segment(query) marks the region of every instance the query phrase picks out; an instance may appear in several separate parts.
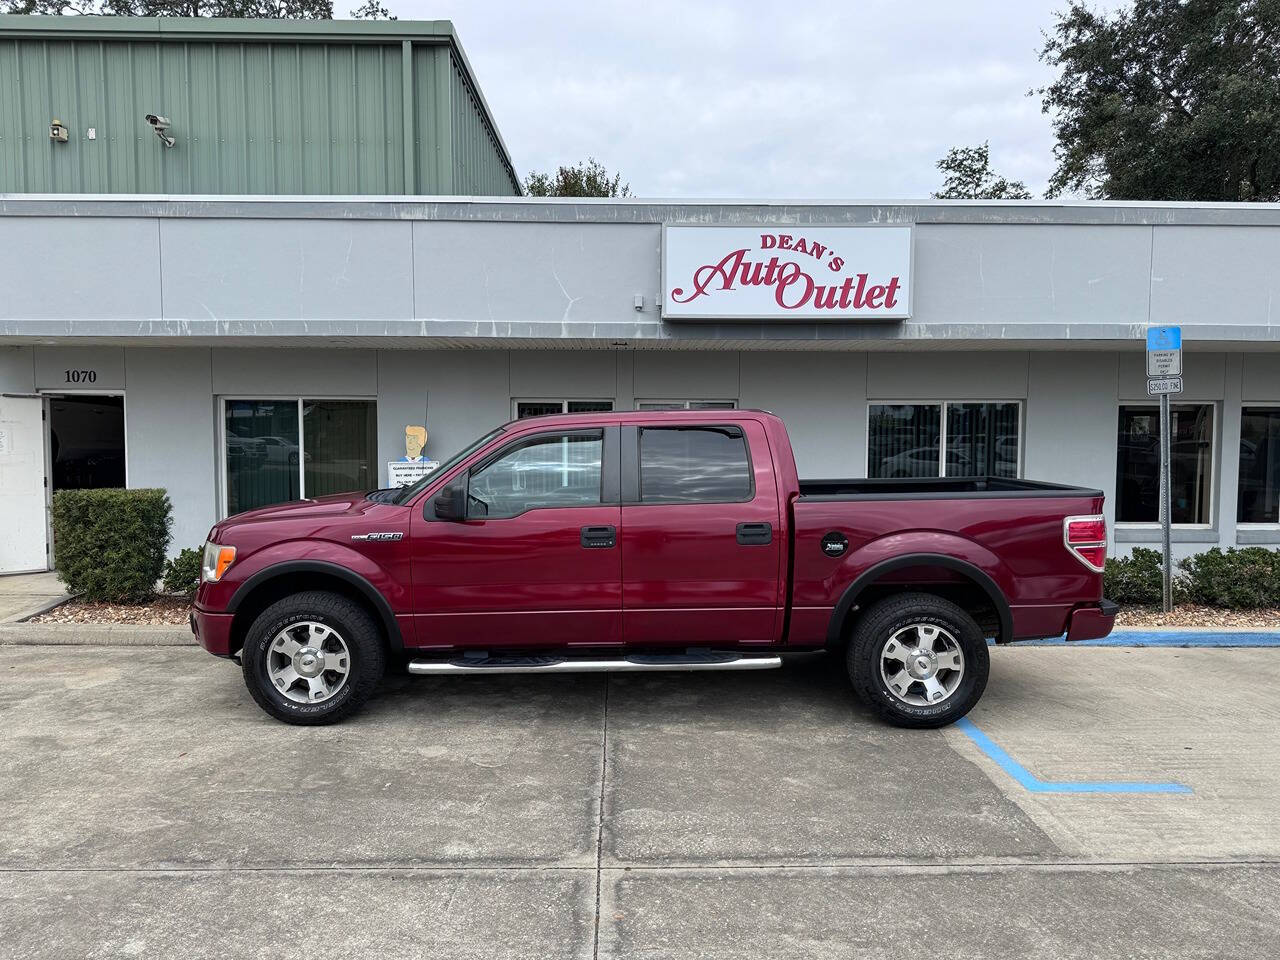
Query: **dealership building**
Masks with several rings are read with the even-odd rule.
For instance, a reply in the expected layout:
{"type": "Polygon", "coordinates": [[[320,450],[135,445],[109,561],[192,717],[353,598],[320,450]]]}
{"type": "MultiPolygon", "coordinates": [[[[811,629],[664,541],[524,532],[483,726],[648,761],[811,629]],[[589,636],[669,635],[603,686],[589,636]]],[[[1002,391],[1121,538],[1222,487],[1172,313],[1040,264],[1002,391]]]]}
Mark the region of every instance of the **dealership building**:
{"type": "Polygon", "coordinates": [[[184,20],[158,26],[21,25],[0,17],[0,75],[19,77],[24,108],[0,115],[0,440],[0,572],[44,568],[49,562],[47,499],[59,489],[92,486],[165,487],[174,505],[175,549],[198,545],[218,517],[272,502],[389,485],[508,419],[556,411],[763,407],[787,420],[802,477],[1016,476],[1102,488],[1115,548],[1157,543],[1158,403],[1149,395],[1144,338],[1150,325],[1182,328],[1182,392],[1173,397],[1173,540],[1178,555],[1218,546],[1280,543],[1280,206],[1267,204],[549,200],[522,197],[511,161],[448,24],[290,25],[268,35],[184,20]],[[325,105],[308,104],[307,69],[327,80],[325,105]],[[125,51],[133,61],[117,103],[110,82],[125,51]],[[348,127],[332,118],[343,98],[348,127]],[[168,120],[158,132],[142,113],[168,120]]]}

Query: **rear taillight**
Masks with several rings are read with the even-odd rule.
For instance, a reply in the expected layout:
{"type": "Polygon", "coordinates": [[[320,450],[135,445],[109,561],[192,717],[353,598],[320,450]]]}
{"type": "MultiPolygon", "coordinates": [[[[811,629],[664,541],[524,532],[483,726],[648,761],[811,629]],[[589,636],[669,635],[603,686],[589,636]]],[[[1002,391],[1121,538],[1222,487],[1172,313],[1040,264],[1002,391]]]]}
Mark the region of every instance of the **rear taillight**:
{"type": "Polygon", "coordinates": [[[1095,572],[1103,572],[1105,565],[1107,532],[1105,518],[1099,514],[1089,516],[1072,516],[1064,519],[1064,544],[1084,565],[1095,572]]]}

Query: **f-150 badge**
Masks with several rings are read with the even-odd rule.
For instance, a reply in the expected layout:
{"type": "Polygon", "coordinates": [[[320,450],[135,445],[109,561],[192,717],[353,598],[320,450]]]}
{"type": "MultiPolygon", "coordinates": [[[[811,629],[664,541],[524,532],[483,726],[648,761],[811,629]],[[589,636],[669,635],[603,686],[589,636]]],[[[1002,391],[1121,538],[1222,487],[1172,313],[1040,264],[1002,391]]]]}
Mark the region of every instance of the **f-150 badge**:
{"type": "Polygon", "coordinates": [[[396,531],[394,532],[373,532],[361,534],[354,534],[350,536],[353,541],[374,541],[378,542],[391,541],[400,541],[403,537],[403,532],[396,531]]]}

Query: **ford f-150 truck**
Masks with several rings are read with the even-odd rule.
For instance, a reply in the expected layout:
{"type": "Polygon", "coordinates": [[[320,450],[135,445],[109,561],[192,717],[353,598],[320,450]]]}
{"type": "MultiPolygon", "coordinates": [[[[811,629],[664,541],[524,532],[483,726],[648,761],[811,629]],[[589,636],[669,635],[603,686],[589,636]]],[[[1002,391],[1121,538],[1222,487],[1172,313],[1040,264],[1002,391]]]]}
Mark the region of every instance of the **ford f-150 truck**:
{"type": "Polygon", "coordinates": [[[1102,637],[1111,629],[1117,607],[1101,596],[1107,535],[1101,491],[997,477],[801,481],[783,421],[768,412],[707,410],[545,416],[509,423],[480,438],[414,486],[321,498],[249,511],[219,522],[210,532],[190,626],[207,652],[237,660],[253,698],[272,716],[298,725],[334,722],[354,712],[374,691],[388,663],[418,674],[478,675],[530,672],[764,669],[779,666],[783,654],[827,651],[844,657],[854,690],[885,720],[906,727],[935,727],[954,721],[975,706],[988,680],[988,637],[998,643],[1063,635],[1070,641],[1102,637]]]}

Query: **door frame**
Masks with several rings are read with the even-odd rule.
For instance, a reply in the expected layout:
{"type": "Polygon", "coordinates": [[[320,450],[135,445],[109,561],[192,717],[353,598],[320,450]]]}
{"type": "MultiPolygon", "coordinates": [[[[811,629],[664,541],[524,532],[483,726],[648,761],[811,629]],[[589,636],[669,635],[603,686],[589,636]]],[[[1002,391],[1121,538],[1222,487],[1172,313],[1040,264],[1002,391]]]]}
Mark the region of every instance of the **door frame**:
{"type": "Polygon", "coordinates": [[[126,389],[84,389],[42,388],[36,391],[42,402],[42,431],[44,450],[44,472],[46,537],[48,570],[54,569],[54,542],[52,526],[52,455],[51,432],[52,427],[51,400],[64,396],[117,396],[121,398],[125,475],[125,490],[130,487],[128,447],[128,402],[126,389]]]}

